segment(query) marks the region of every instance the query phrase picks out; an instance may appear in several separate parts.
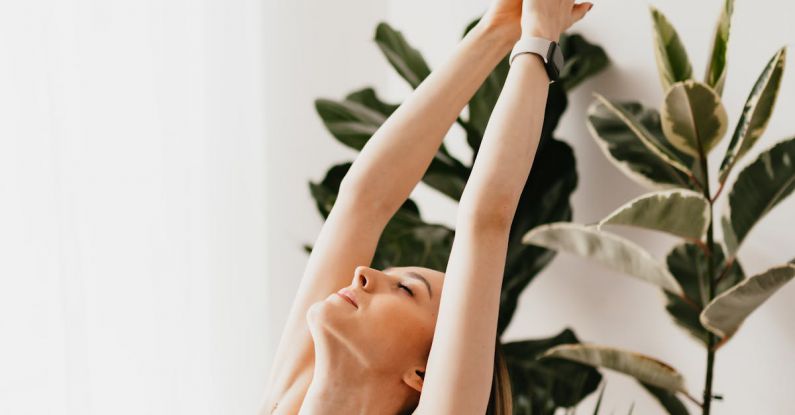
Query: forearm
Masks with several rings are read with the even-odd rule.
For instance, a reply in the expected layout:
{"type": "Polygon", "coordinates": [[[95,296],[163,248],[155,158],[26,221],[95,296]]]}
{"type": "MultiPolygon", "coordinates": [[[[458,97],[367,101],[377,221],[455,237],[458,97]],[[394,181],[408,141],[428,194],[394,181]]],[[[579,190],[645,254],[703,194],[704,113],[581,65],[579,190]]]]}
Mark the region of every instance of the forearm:
{"type": "Polygon", "coordinates": [[[440,147],[448,130],[485,79],[510,50],[517,37],[512,31],[498,26],[478,25],[470,31],[444,63],[430,74],[373,135],[354,162],[345,179],[343,186],[346,191],[366,198],[369,204],[380,206],[391,216],[406,199],[423,176],[440,147]]]}
{"type": "Polygon", "coordinates": [[[490,118],[477,158],[460,203],[460,210],[466,214],[509,220],[513,217],[535,156],[543,123],[548,92],[549,81],[542,62],[537,55],[523,54],[516,57],[509,71],[505,84],[490,118]]]}

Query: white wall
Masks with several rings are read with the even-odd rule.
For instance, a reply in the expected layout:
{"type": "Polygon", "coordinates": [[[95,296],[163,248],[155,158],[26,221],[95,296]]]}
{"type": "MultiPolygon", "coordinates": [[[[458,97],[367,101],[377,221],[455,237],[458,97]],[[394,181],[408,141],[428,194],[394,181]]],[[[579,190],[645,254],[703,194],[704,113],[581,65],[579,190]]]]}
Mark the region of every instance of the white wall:
{"type": "MultiPolygon", "coordinates": [[[[327,5],[301,1],[279,6],[279,21],[267,29],[282,36],[273,54],[279,65],[268,65],[281,75],[270,79],[277,93],[269,96],[281,109],[268,115],[281,118],[269,143],[269,194],[277,201],[269,217],[270,281],[274,298],[269,305],[272,324],[279,330],[307,259],[298,246],[314,239],[321,223],[304,183],[319,179],[331,163],[351,159],[356,154],[340,146],[324,131],[310,101],[317,96],[340,98],[348,91],[372,83],[387,98],[400,101],[408,91],[403,82],[387,67],[370,40],[376,23],[385,18],[422,51],[434,68],[451,52],[466,23],[486,8],[486,0],[403,0],[362,4],[345,1],[327,5]],[[312,54],[303,50],[312,45],[312,54]]],[[[700,396],[705,362],[704,350],[671,322],[655,289],[575,257],[561,254],[523,295],[517,316],[506,334],[511,339],[551,335],[568,325],[584,339],[643,352],[661,358],[682,370],[693,393],[700,396]]],[[[621,99],[635,99],[657,107],[662,97],[652,51],[651,25],[646,2],[599,0],[587,20],[575,29],[606,48],[613,62],[609,70],[577,89],[557,134],[575,147],[581,183],[574,196],[575,222],[591,223],[643,190],[623,176],[604,157],[584,127],[584,112],[594,91],[621,99]]],[[[787,286],[751,317],[737,336],[718,353],[715,391],[726,396],[725,402],[716,402],[714,414],[725,415],[755,413],[791,414],[795,400],[788,391],[794,366],[795,327],[790,323],[795,297],[795,286],[787,286]]],[[[733,125],[759,72],[776,49],[795,40],[795,30],[791,22],[795,7],[790,3],[764,0],[737,2],[730,49],[728,78],[724,96],[733,125]]],[[[786,230],[795,228],[795,197],[778,206],[751,234],[740,255],[748,274],[795,257],[795,238],[786,230]]],[[[713,26],[723,2],[719,0],[701,1],[653,1],[673,22],[686,42],[697,75],[704,71],[713,26]]],[[[634,401],[637,414],[660,413],[658,407],[632,380],[609,374],[605,403],[606,412],[625,413],[634,401]]],[[[763,139],[746,163],[761,149],[795,133],[795,129],[789,116],[795,109],[795,77],[791,66],[785,75],[777,110],[763,139]]],[[[456,206],[420,184],[414,192],[427,219],[453,225],[456,206]]],[[[662,256],[675,241],[656,235],[636,233],[630,235],[657,254],[662,256]]],[[[453,130],[448,139],[453,151],[466,159],[468,152],[459,131],[453,130]]],[[[714,151],[717,164],[727,142],[714,151]]],[[[592,408],[593,399],[582,406],[592,408]]],[[[271,348],[279,339],[270,338],[271,348]]]]}
{"type": "Polygon", "coordinates": [[[32,0],[0,3],[0,217],[0,414],[253,414],[259,403],[267,360],[268,323],[266,312],[266,183],[263,116],[263,10],[259,1],[215,1],[32,0]]]}

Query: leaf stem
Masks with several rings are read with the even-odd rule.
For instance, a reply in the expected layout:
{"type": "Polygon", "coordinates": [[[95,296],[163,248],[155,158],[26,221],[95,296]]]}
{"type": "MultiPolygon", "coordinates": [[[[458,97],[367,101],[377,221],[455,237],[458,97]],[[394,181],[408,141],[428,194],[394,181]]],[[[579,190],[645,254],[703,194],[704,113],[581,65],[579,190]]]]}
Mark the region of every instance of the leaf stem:
{"type": "MultiPolygon", "coordinates": [[[[714,262],[714,234],[713,229],[714,207],[713,200],[710,196],[709,172],[706,155],[701,149],[700,154],[701,167],[704,180],[703,186],[704,196],[709,202],[709,224],[707,232],[707,247],[710,254],[706,256],[707,264],[706,282],[707,284],[708,294],[707,298],[709,302],[715,297],[716,285],[714,262]]],[[[702,415],[709,415],[711,410],[711,405],[713,397],[712,388],[715,360],[716,335],[708,330],[707,363],[705,385],[703,395],[702,415]]],[[[703,277],[700,286],[703,291],[704,279],[703,277]]]]}

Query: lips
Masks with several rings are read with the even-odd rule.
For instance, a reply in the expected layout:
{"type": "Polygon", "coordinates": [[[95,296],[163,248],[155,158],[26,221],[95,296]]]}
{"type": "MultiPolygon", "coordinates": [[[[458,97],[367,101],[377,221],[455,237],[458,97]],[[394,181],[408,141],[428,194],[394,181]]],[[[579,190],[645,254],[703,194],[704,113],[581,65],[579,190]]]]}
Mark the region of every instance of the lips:
{"type": "Polygon", "coordinates": [[[339,290],[339,291],[335,293],[358,309],[358,304],[355,298],[355,297],[354,293],[349,290],[345,288],[339,290]]]}

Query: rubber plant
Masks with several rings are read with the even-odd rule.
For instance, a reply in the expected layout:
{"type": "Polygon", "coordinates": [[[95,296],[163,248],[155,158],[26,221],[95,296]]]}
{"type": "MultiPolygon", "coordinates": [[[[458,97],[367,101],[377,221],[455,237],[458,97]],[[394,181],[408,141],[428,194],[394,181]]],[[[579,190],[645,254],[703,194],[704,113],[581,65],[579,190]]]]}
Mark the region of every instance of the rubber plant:
{"type": "Polygon", "coordinates": [[[696,80],[684,46],[673,26],[660,11],[652,7],[650,11],[654,27],[656,59],[664,92],[664,98],[659,111],[634,102],[617,102],[598,95],[589,109],[588,127],[607,158],[631,178],[653,189],[622,206],[599,222],[588,226],[561,222],[537,227],[524,235],[523,242],[590,258],[620,272],[639,278],[659,288],[665,294],[667,311],[677,324],[706,348],[705,385],[701,402],[688,395],[680,375],[667,365],[638,359],[636,354],[598,345],[567,345],[548,351],[550,355],[634,374],[641,369],[655,376],[656,395],[672,413],[688,413],[677,396],[686,397],[697,404],[704,415],[710,414],[713,400],[721,398],[712,391],[716,352],[737,333],[745,318],[795,276],[795,267],[792,263],[773,266],[764,272],[747,278],[737,258],[738,251],[754,226],[768,213],[795,190],[795,137],[788,138],[765,150],[753,161],[744,165],[740,163],[763,134],[774,109],[784,70],[786,49],[779,48],[764,66],[744,105],[720,165],[711,167],[707,157],[728,131],[727,115],[721,97],[727,70],[726,54],[734,0],[726,0],[720,14],[705,75],[701,81],[696,80]],[[630,226],[668,233],[681,239],[662,262],[631,241],[604,229],[613,225],[630,226]],[[722,229],[722,241],[715,236],[717,226],[722,229]],[[740,170],[731,184],[729,179],[734,169],[740,170]],[[730,188],[727,197],[719,199],[725,188],[730,188]]]}
{"type": "MultiPolygon", "coordinates": [[[[553,132],[567,105],[566,92],[604,68],[608,62],[605,51],[575,34],[562,37],[561,43],[567,63],[562,73],[562,81],[551,85],[539,153],[522,193],[511,230],[502,290],[498,332],[501,336],[513,316],[519,296],[532,280],[551,260],[556,253],[543,248],[523,244],[521,238],[531,228],[544,223],[570,220],[573,214],[569,198],[578,183],[573,151],[567,144],[553,137],[553,132]]],[[[566,329],[551,338],[510,342],[503,345],[513,385],[516,414],[551,414],[559,407],[572,407],[595,390],[601,379],[599,372],[590,366],[561,359],[539,359],[552,346],[579,343],[572,330],[566,329]]],[[[372,266],[382,268],[413,264],[443,271],[446,267],[455,231],[443,225],[425,222],[415,201],[408,199],[388,223],[378,244],[372,266]]],[[[459,200],[472,168],[489,118],[506,78],[509,67],[506,56],[489,76],[468,104],[468,117],[459,116],[456,123],[464,132],[474,157],[465,162],[453,156],[443,144],[422,179],[425,184],[455,201],[459,200]]],[[[381,100],[371,86],[349,93],[343,100],[319,99],[315,101],[316,110],[329,132],[343,145],[359,151],[398,105],[381,100]]],[[[402,34],[385,23],[379,23],[373,39],[391,65],[414,89],[430,74],[431,70],[419,51],[410,45],[402,34]]],[[[340,183],[350,166],[349,162],[330,167],[321,182],[310,182],[310,190],[321,216],[327,218],[336,198],[340,183]]],[[[476,24],[476,20],[466,28],[465,34],[476,24]]]]}

